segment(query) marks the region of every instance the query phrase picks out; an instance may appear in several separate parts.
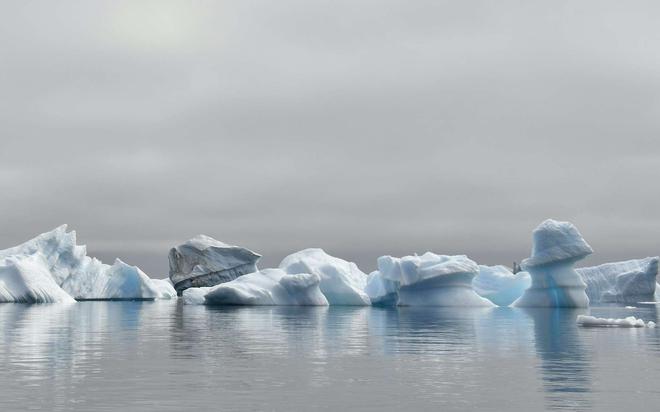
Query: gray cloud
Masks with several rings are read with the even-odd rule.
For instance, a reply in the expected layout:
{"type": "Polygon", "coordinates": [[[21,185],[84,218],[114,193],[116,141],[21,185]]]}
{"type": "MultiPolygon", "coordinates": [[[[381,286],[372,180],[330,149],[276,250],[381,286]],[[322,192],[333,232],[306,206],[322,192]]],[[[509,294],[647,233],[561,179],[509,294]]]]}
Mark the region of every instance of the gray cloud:
{"type": "Polygon", "coordinates": [[[0,14],[0,125],[0,189],[2,193],[0,247],[9,246],[67,221],[93,253],[107,260],[118,255],[155,273],[167,271],[167,248],[200,232],[263,252],[265,265],[276,264],[285,254],[304,247],[319,246],[371,269],[378,255],[416,252],[465,253],[484,263],[507,263],[527,256],[533,227],[547,216],[574,221],[596,250],[590,262],[658,254],[660,198],[654,189],[660,175],[660,79],[658,7],[654,2],[621,3],[608,1],[534,3],[506,2],[300,1],[170,2],[166,1],[50,2],[8,1],[0,14]]]}

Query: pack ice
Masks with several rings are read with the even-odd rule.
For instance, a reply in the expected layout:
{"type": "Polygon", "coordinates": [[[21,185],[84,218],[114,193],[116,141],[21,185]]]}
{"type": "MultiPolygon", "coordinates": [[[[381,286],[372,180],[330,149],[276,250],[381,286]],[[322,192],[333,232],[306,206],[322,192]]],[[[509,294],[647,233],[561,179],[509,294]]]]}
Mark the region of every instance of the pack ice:
{"type": "Polygon", "coordinates": [[[48,303],[53,302],[71,302],[75,300],[138,299],[149,299],[170,298],[175,296],[175,292],[168,280],[151,279],[137,267],[128,265],[118,259],[110,266],[86,255],[86,246],[76,244],[76,231],[66,232],[67,227],[64,225],[15,247],[0,251],[0,302],[48,303]]]}
{"type": "Polygon", "coordinates": [[[514,302],[514,306],[537,307],[587,307],[590,303],[585,291],[586,285],[574,268],[575,263],[593,252],[575,226],[568,222],[561,222],[549,219],[540,224],[533,232],[533,239],[532,256],[524,260],[521,265],[531,275],[531,286],[514,302]]]}
{"type": "Polygon", "coordinates": [[[378,270],[370,274],[367,285],[365,289],[375,305],[386,305],[395,304],[401,306],[494,306],[490,301],[476,294],[472,286],[472,281],[479,272],[479,266],[464,255],[450,256],[436,254],[428,252],[420,256],[416,255],[399,258],[388,256],[383,256],[378,259],[378,270]]]}
{"type": "Polygon", "coordinates": [[[576,269],[577,273],[581,276],[587,286],[586,292],[591,302],[624,302],[653,301],[656,290],[656,277],[658,273],[659,257],[648,257],[643,259],[637,259],[620,262],[608,263],[597,266],[576,269]]]}
{"type": "Polygon", "coordinates": [[[175,289],[179,295],[185,290],[192,287],[209,287],[233,280],[243,275],[257,271],[256,263],[262,256],[246,248],[227,244],[205,235],[199,235],[171,249],[169,253],[169,277],[175,289]]]}
{"type": "Polygon", "coordinates": [[[479,265],[479,274],[472,280],[472,285],[476,293],[481,296],[488,299],[498,306],[508,306],[518,299],[531,284],[531,279],[528,272],[521,272],[514,274],[508,267],[500,265],[491,266],[479,265]]]}

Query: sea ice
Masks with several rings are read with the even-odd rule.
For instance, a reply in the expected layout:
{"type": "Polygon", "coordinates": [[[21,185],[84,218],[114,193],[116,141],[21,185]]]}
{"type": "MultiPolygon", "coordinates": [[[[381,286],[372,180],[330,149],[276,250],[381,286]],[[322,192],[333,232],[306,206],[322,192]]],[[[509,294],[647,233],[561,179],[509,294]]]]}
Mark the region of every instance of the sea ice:
{"type": "Polygon", "coordinates": [[[657,325],[652,320],[646,323],[641,319],[636,318],[632,316],[620,319],[606,318],[598,318],[593,316],[583,315],[578,315],[576,323],[581,326],[588,327],[644,327],[653,328],[657,325]]]}
{"type": "Polygon", "coordinates": [[[230,245],[204,235],[199,235],[171,249],[169,253],[169,276],[179,296],[186,289],[192,287],[209,287],[233,280],[240,276],[257,271],[256,264],[262,255],[242,247],[230,245]]]}
{"type": "Polygon", "coordinates": [[[531,279],[529,273],[525,272],[512,273],[510,269],[501,265],[491,266],[479,265],[479,274],[472,280],[472,286],[477,294],[488,299],[499,306],[508,306],[518,299],[531,284],[531,279]]]}
{"type": "Polygon", "coordinates": [[[184,303],[189,304],[224,305],[288,305],[311,306],[325,306],[329,303],[319,288],[320,280],[318,275],[309,273],[289,274],[280,269],[265,269],[253,273],[241,276],[232,281],[226,282],[213,287],[197,288],[189,288],[183,292],[184,303]]]}
{"type": "Polygon", "coordinates": [[[363,306],[372,304],[369,297],[364,291],[368,277],[353,263],[329,255],[321,249],[315,248],[310,248],[292,254],[284,258],[279,267],[289,274],[314,274],[320,278],[320,289],[330,305],[354,305],[363,306]]]}
{"type": "Polygon", "coordinates": [[[490,301],[477,295],[472,287],[472,281],[479,271],[478,265],[464,255],[450,256],[436,254],[428,252],[421,256],[416,255],[399,258],[388,256],[383,256],[378,259],[378,271],[371,274],[369,278],[369,283],[366,289],[375,302],[394,302],[400,306],[494,306],[490,301]]]}
{"type": "Polygon", "coordinates": [[[586,292],[591,302],[626,302],[649,301],[653,300],[656,289],[656,277],[658,273],[659,257],[648,257],[643,259],[639,259],[603,264],[598,266],[575,269],[587,285],[586,292]]]}
{"type": "Polygon", "coordinates": [[[8,302],[15,301],[35,303],[71,301],[71,299],[86,300],[125,299],[149,299],[170,298],[176,295],[171,285],[151,279],[138,268],[117,260],[113,266],[107,265],[96,259],[86,256],[86,246],[76,244],[76,231],[66,232],[66,224],[41,235],[18,246],[0,251],[0,260],[3,268],[0,272],[0,281],[4,286],[2,301],[8,302]],[[69,298],[64,298],[62,293],[66,294],[69,298]]]}
{"type": "Polygon", "coordinates": [[[589,299],[585,293],[586,285],[573,267],[576,262],[593,252],[574,225],[568,222],[560,222],[549,219],[539,225],[533,232],[533,239],[532,256],[524,260],[521,266],[531,275],[531,286],[514,302],[514,306],[535,307],[588,307],[589,299]]]}

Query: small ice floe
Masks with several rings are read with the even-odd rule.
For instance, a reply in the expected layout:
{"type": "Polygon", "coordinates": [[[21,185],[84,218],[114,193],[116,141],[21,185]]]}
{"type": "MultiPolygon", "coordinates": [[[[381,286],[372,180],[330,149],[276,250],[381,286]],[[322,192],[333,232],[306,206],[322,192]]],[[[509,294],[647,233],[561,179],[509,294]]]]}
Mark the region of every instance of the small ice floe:
{"type": "Polygon", "coordinates": [[[636,309],[636,307],[634,306],[625,306],[625,309],[636,309]]]}
{"type": "Polygon", "coordinates": [[[657,325],[652,320],[645,324],[644,320],[636,318],[633,315],[622,319],[606,318],[598,318],[593,316],[583,315],[578,315],[577,320],[577,325],[585,327],[637,327],[642,328],[644,327],[653,328],[657,325]]]}

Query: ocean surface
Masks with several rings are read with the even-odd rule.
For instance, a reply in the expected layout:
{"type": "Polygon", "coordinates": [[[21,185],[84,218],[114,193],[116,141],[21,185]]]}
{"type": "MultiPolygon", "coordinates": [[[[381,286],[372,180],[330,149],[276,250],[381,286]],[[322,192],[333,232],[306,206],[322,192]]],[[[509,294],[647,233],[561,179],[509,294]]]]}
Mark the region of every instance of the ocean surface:
{"type": "Polygon", "coordinates": [[[71,305],[0,304],[0,411],[40,410],[57,411],[142,411],[221,410],[314,411],[384,410],[493,411],[576,410],[596,411],[657,410],[660,400],[660,329],[582,328],[574,324],[578,313],[610,317],[634,316],[658,322],[656,305],[599,307],[586,310],[546,309],[527,310],[508,308],[487,309],[332,307],[327,308],[275,307],[214,308],[182,305],[180,301],[148,302],[81,302],[71,305]]]}

